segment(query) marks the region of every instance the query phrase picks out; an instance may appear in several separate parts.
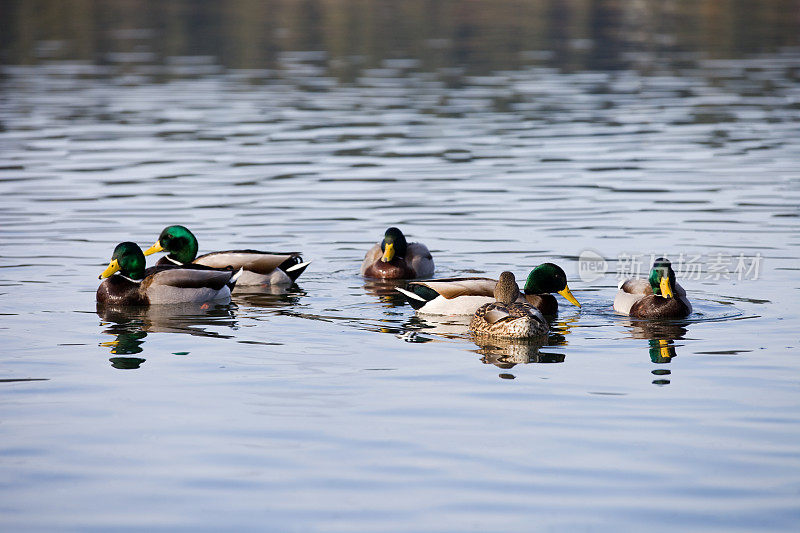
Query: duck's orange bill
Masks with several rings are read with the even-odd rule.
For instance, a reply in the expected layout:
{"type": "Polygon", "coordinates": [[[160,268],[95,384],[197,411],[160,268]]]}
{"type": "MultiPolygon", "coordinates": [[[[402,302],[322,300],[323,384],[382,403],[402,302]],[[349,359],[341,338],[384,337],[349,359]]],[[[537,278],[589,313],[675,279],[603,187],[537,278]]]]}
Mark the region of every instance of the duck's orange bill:
{"type": "Polygon", "coordinates": [[[666,298],[670,298],[674,297],[670,282],[668,277],[662,277],[660,283],[660,289],[662,297],[666,298]]]}
{"type": "Polygon", "coordinates": [[[394,258],[395,254],[394,245],[390,243],[385,244],[384,253],[380,261],[386,262],[390,262],[394,258]]]}
{"type": "Polygon", "coordinates": [[[120,270],[120,267],[117,259],[113,259],[109,264],[107,268],[100,274],[99,279],[106,278],[110,277],[112,275],[116,272],[120,270]]]}
{"type": "Polygon", "coordinates": [[[160,241],[156,241],[156,243],[142,253],[146,256],[151,255],[151,254],[163,251],[163,247],[161,246],[160,241]]]}
{"type": "Polygon", "coordinates": [[[582,306],[573,295],[570,290],[568,286],[565,286],[564,290],[558,291],[558,293],[574,305],[580,308],[582,306]]]}

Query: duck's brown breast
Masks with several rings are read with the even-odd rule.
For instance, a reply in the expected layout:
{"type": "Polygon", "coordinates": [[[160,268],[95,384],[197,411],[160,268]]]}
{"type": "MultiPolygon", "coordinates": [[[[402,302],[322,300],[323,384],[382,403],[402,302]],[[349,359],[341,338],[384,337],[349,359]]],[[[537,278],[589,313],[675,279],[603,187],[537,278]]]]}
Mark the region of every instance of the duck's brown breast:
{"type": "Polygon", "coordinates": [[[98,288],[96,294],[96,303],[102,306],[111,305],[138,306],[149,305],[148,298],[139,289],[139,284],[130,281],[118,275],[107,278],[103,281],[98,288]]]}
{"type": "Polygon", "coordinates": [[[651,294],[643,297],[632,305],[629,315],[638,318],[682,318],[690,315],[690,308],[687,307],[684,302],[677,298],[666,298],[656,295],[651,294]]]}
{"type": "Polygon", "coordinates": [[[377,261],[366,269],[364,275],[370,277],[382,279],[406,279],[416,277],[413,271],[409,268],[404,259],[400,258],[396,258],[389,262],[377,261]]]}

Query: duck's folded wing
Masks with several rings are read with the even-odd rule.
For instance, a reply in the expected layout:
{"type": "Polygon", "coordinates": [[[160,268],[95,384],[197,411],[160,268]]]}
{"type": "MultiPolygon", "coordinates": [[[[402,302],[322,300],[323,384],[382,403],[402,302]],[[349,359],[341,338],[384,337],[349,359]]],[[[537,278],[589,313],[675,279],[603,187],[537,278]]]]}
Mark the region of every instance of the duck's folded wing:
{"type": "Polygon", "coordinates": [[[648,280],[639,278],[631,278],[619,284],[619,289],[624,292],[630,294],[638,294],[640,295],[653,294],[652,288],[648,280]]]}
{"type": "Polygon", "coordinates": [[[631,307],[637,302],[647,295],[641,294],[633,294],[620,289],[615,297],[613,304],[613,309],[618,312],[628,315],[630,314],[631,307]]]}
{"type": "Polygon", "coordinates": [[[493,324],[505,319],[512,318],[508,310],[502,307],[490,307],[484,312],[483,317],[487,323],[493,324]]]}
{"type": "Polygon", "coordinates": [[[294,253],[279,254],[249,250],[235,251],[214,252],[200,256],[195,259],[194,263],[217,268],[226,268],[230,267],[234,270],[243,269],[260,274],[268,274],[272,272],[284,262],[292,257],[294,253]]]}
{"type": "Polygon", "coordinates": [[[380,244],[376,243],[367,253],[362,263],[360,271],[361,275],[364,275],[367,269],[381,258],[383,255],[380,244]]]}
{"type": "Polygon", "coordinates": [[[433,259],[431,254],[427,247],[423,244],[418,242],[408,244],[406,255],[406,262],[418,277],[430,276],[434,273],[435,267],[433,259]]]}
{"type": "Polygon", "coordinates": [[[234,272],[221,270],[220,271],[176,268],[161,271],[147,278],[143,284],[144,289],[150,286],[169,286],[177,288],[208,288],[216,290],[221,290],[227,284],[234,272]]]}
{"type": "Polygon", "coordinates": [[[447,299],[452,299],[461,296],[480,296],[493,297],[495,288],[497,281],[487,278],[449,278],[451,279],[434,280],[415,282],[412,284],[424,285],[447,299]]]}

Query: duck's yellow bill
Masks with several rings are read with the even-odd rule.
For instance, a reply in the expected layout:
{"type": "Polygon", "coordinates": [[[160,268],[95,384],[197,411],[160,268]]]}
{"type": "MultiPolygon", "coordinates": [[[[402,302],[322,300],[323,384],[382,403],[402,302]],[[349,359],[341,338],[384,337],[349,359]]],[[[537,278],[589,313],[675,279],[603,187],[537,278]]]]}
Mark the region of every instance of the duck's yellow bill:
{"type": "Polygon", "coordinates": [[[154,253],[161,252],[163,251],[163,247],[161,246],[160,241],[156,241],[152,246],[142,253],[146,256],[150,255],[154,253]]]}
{"type": "Polygon", "coordinates": [[[582,306],[573,295],[570,290],[568,286],[565,286],[564,290],[558,291],[558,293],[574,305],[580,308],[582,306]]]}
{"type": "Polygon", "coordinates": [[[660,349],[659,347],[661,359],[671,359],[672,355],[670,348],[669,342],[665,340],[659,340],[660,349]]]}
{"type": "Polygon", "coordinates": [[[660,289],[662,297],[666,298],[670,298],[674,297],[670,282],[668,277],[662,277],[660,283],[660,289]]]}
{"type": "Polygon", "coordinates": [[[394,258],[395,254],[394,245],[390,243],[385,243],[384,253],[381,259],[384,262],[390,262],[394,258]]]}
{"type": "Polygon", "coordinates": [[[100,274],[99,279],[106,278],[110,277],[112,275],[116,272],[120,270],[120,267],[117,259],[113,259],[109,264],[107,268],[100,274]]]}

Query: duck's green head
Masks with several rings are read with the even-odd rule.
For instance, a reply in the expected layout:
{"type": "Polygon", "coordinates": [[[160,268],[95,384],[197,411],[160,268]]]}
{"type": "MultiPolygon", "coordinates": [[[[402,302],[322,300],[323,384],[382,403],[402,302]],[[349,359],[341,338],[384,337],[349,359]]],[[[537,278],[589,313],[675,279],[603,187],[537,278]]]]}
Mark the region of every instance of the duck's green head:
{"type": "Polygon", "coordinates": [[[657,258],[654,263],[648,279],[654,294],[659,295],[665,298],[670,298],[674,297],[673,290],[675,286],[675,273],[671,266],[671,262],[665,258],[657,258]]]}
{"type": "Polygon", "coordinates": [[[173,225],[163,229],[157,241],[151,247],[144,251],[145,256],[158,252],[167,251],[169,258],[180,263],[191,263],[196,257],[198,249],[198,244],[196,238],[186,227],[179,225],[173,225]]]}
{"type": "Polygon", "coordinates": [[[509,305],[519,298],[520,292],[513,273],[504,270],[501,274],[494,290],[494,296],[497,301],[506,305],[509,305]]]}
{"type": "Polygon", "coordinates": [[[130,242],[123,242],[116,246],[112,255],[111,260],[107,268],[100,274],[99,278],[107,278],[117,272],[133,280],[139,280],[144,277],[145,265],[145,258],[141,249],[136,243],[130,242]]]}
{"type": "Polygon", "coordinates": [[[390,262],[395,256],[404,257],[407,251],[407,242],[405,237],[401,230],[395,227],[391,227],[385,231],[384,239],[381,244],[381,250],[383,251],[383,255],[381,261],[386,262],[390,262]]]}
{"type": "Polygon", "coordinates": [[[539,294],[558,293],[574,305],[581,307],[580,303],[577,300],[572,294],[567,284],[567,278],[565,272],[559,266],[552,263],[543,263],[532,270],[527,279],[524,289],[525,294],[539,294]]]}

